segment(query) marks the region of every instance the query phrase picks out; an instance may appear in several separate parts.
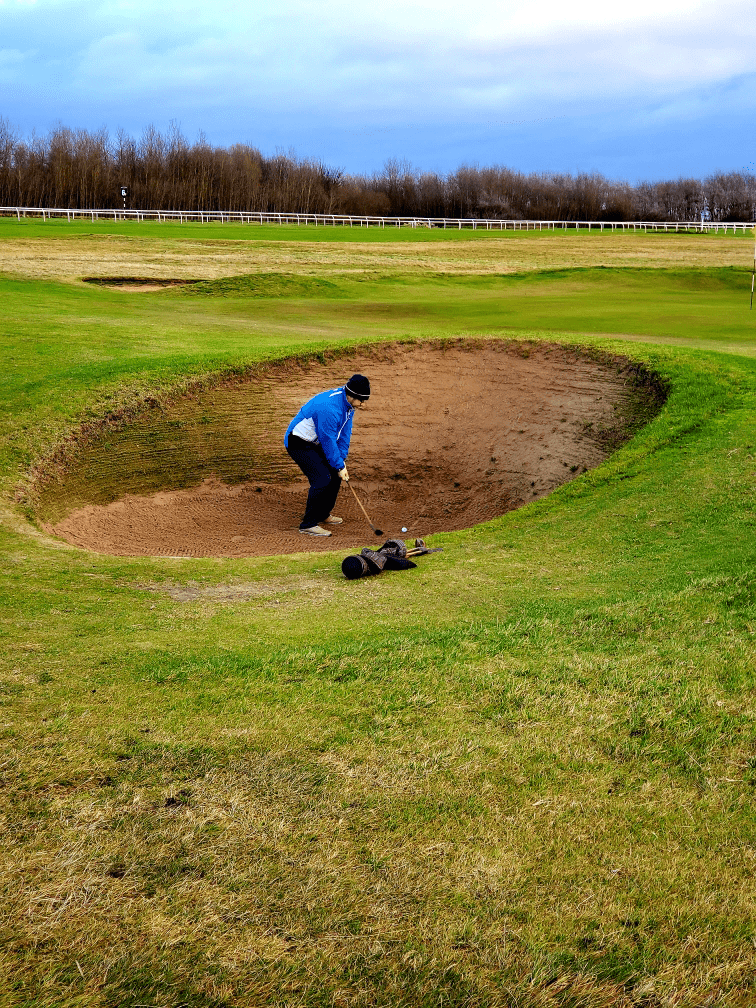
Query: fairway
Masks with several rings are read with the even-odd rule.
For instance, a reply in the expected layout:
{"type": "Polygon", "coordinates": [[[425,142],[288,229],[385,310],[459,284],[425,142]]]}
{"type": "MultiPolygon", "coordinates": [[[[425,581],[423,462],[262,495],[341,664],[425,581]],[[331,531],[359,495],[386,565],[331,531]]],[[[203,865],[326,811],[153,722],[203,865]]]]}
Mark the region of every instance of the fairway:
{"type": "Polygon", "coordinates": [[[739,236],[447,231],[0,220],[2,549],[2,805],[0,1005],[30,1008],[243,1008],[254,1007],[650,1008],[751,1005],[756,1001],[755,656],[756,323],[748,305],[753,241],[739,236]],[[344,553],[377,542],[352,503],[339,499],[349,528],[318,548],[244,549],[219,522],[219,501],[257,499],[267,526],[280,514],[278,489],[295,523],[304,488],[280,468],[276,433],[306,394],[339,380],[339,367],[373,364],[378,391],[356,424],[349,470],[374,511],[443,547],[412,570],[349,582],[339,572],[344,553]],[[161,551],[143,533],[146,512],[128,501],[173,506],[194,494],[183,519],[168,511],[161,535],[185,529],[161,551]],[[98,516],[98,540],[70,531],[84,509],[98,516]],[[224,548],[196,549],[202,520],[224,548]]]}

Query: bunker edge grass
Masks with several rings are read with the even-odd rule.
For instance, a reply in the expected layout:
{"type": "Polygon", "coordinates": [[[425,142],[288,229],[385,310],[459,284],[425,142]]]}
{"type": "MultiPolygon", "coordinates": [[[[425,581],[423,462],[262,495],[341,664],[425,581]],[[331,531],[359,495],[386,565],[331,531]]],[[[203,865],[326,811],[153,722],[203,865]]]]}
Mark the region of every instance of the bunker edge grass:
{"type": "MultiPolygon", "coordinates": [[[[605,463],[536,503],[472,530],[434,537],[446,549],[411,572],[353,584],[339,579],[337,554],[236,560],[127,559],[86,554],[3,525],[1,682],[3,747],[2,1004],[40,1006],[452,1005],[639,1006],[749,1005],[754,1001],[754,719],[754,490],[756,362],[745,357],[584,337],[580,343],[624,352],[661,374],[671,391],[663,412],[605,463]]],[[[174,344],[153,357],[131,356],[137,325],[110,303],[112,340],[99,335],[101,364],[83,357],[78,371],[20,341],[38,371],[25,390],[25,437],[6,458],[6,487],[13,487],[22,465],[88,409],[102,411],[106,393],[117,402],[229,362],[308,349],[298,335],[268,336],[246,349],[229,326],[231,350],[174,344]]],[[[28,374],[7,375],[12,398],[28,374]]],[[[409,336],[427,335],[426,326],[407,325],[409,336]]]]}

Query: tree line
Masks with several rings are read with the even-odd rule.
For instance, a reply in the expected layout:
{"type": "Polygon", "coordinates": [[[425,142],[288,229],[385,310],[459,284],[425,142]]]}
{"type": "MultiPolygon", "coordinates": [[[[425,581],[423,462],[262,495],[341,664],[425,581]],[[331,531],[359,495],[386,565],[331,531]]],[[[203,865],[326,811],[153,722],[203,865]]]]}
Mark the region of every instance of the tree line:
{"type": "Polygon", "coordinates": [[[191,144],[175,125],[163,134],[151,126],[137,139],[120,130],[113,138],[106,130],[90,131],[59,126],[43,136],[22,137],[6,120],[0,118],[0,206],[11,206],[108,209],[122,206],[121,186],[128,187],[127,208],[149,210],[222,210],[505,219],[620,221],[624,220],[675,221],[706,220],[725,222],[756,220],[756,175],[749,172],[718,172],[701,179],[688,178],[632,184],[608,179],[597,173],[524,173],[502,166],[463,165],[450,173],[423,172],[398,159],[388,160],[382,170],[370,175],[351,175],[316,160],[283,153],[267,156],[248,144],[213,147],[202,134],[191,144]]]}

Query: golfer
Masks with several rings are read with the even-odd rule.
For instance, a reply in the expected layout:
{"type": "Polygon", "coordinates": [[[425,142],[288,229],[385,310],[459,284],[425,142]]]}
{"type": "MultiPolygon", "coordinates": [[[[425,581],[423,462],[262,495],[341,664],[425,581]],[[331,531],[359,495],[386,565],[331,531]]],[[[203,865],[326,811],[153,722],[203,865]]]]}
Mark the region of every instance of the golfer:
{"type": "Polygon", "coordinates": [[[316,536],[329,536],[333,534],[319,524],[341,524],[343,519],[331,513],[342,482],[349,479],[346,464],[354,413],[371,396],[369,379],[360,374],[354,374],[344,386],[320,393],[308,401],[291,421],[285,435],[284,442],[288,453],[308,479],[310,486],[305,513],[299,528],[300,533],[316,536]]]}

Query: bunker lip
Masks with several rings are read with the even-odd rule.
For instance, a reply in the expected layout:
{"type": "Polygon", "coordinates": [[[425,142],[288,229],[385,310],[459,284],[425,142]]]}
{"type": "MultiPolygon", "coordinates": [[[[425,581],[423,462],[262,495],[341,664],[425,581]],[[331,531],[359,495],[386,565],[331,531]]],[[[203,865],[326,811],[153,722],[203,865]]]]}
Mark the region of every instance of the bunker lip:
{"type": "Polygon", "coordinates": [[[345,520],[325,539],[303,537],[297,533],[308,486],[282,447],[283,431],[301,403],[317,392],[341,384],[354,371],[369,374],[374,395],[356,419],[349,460],[350,474],[373,521],[389,536],[409,537],[471,527],[541,497],[598,464],[658,411],[665,397],[660,383],[640,365],[628,359],[574,346],[518,341],[462,339],[341,349],[328,357],[277,361],[211,387],[191,389],[168,402],[146,400],[143,410],[126,422],[94,431],[58,475],[39,488],[37,514],[45,530],[87,550],[117,555],[218,556],[240,557],[355,549],[375,541],[351,494],[341,493],[336,510],[345,520]]]}

